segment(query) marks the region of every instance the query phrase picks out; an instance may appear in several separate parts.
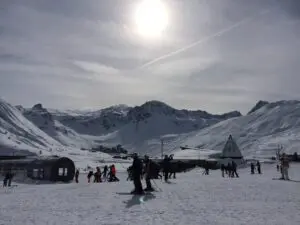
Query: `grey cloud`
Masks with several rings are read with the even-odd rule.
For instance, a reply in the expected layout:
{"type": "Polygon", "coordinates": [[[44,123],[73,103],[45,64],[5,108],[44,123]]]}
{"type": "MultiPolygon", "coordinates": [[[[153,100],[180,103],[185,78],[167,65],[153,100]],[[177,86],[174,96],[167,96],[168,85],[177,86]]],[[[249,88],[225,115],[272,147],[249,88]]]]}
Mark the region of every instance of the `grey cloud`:
{"type": "Polygon", "coordinates": [[[69,108],[98,107],[121,103],[130,104],[138,104],[150,99],[164,100],[177,107],[202,108],[209,111],[222,112],[234,109],[246,111],[259,99],[273,100],[299,97],[298,87],[300,66],[298,62],[300,45],[299,2],[291,0],[282,1],[276,0],[218,0],[214,1],[200,0],[165,0],[169,7],[171,23],[161,40],[150,42],[137,37],[131,29],[131,9],[138,0],[112,0],[108,1],[88,0],[84,1],[80,0],[5,0],[1,2],[0,23],[0,94],[15,104],[31,105],[39,101],[50,107],[69,108]],[[139,70],[134,69],[156,58],[174,51],[204,38],[245,19],[253,18],[240,26],[194,47],[156,62],[148,68],[139,70]],[[271,12],[260,15],[267,10],[271,12]]]}

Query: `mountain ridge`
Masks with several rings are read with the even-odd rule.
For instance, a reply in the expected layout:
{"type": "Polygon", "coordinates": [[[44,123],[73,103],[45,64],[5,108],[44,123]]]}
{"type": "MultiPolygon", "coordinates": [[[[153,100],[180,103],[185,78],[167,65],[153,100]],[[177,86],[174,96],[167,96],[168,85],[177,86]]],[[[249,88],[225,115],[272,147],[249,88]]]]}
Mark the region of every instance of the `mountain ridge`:
{"type": "MultiPolygon", "coordinates": [[[[61,149],[57,152],[63,152],[63,149],[90,149],[101,145],[114,146],[120,144],[128,150],[155,155],[160,152],[161,139],[164,139],[166,151],[175,151],[181,146],[190,146],[220,150],[229,134],[233,134],[246,154],[266,151],[280,142],[288,144],[287,140],[292,140],[293,146],[287,151],[292,151],[298,144],[298,136],[294,133],[300,131],[297,112],[300,116],[300,102],[295,100],[285,100],[274,102],[258,101],[247,115],[243,115],[238,111],[233,111],[219,115],[200,110],[176,109],[165,103],[156,100],[148,101],[138,106],[117,105],[98,110],[64,110],[48,109],[39,103],[30,108],[19,106],[14,107],[0,99],[1,104],[10,109],[2,111],[2,117],[9,115],[16,115],[30,127],[29,129],[36,131],[33,140],[39,140],[39,136],[45,137],[50,144],[32,146],[27,144],[33,141],[25,136],[17,137],[20,131],[16,132],[14,139],[9,142],[6,128],[2,118],[0,122],[0,144],[11,143],[12,148],[20,143],[26,148],[35,150],[43,148],[47,151],[61,149]],[[262,144],[258,145],[252,144],[257,140],[262,140],[270,144],[265,151],[262,144]],[[295,138],[283,139],[282,134],[286,135],[289,131],[295,138]],[[268,136],[272,141],[268,142],[268,136]]],[[[13,127],[20,122],[9,121],[13,127]]]]}

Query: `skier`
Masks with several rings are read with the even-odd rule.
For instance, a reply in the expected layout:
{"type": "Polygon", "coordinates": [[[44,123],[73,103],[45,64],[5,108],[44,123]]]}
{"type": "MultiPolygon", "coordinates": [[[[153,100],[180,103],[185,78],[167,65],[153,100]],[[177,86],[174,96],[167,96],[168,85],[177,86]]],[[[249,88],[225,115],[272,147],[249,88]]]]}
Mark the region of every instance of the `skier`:
{"type": "Polygon", "coordinates": [[[144,194],[143,188],[142,186],[141,179],[143,167],[141,160],[139,159],[137,154],[135,152],[133,155],[133,163],[131,169],[132,167],[132,175],[134,186],[134,190],[130,193],[133,194],[144,194]]]}
{"type": "Polygon", "coordinates": [[[113,163],[110,167],[109,178],[109,182],[115,182],[120,180],[116,177],[116,169],[114,164],[113,163]]]}
{"type": "Polygon", "coordinates": [[[259,161],[258,160],[256,165],[257,167],[258,174],[261,174],[261,165],[259,161]]]}
{"type": "Polygon", "coordinates": [[[237,165],[233,160],[232,163],[232,175],[231,173],[232,177],[236,176],[238,179],[239,176],[237,172],[237,165]]]}
{"type": "Polygon", "coordinates": [[[152,160],[149,159],[149,156],[145,155],[144,160],[145,166],[145,170],[144,168],[145,173],[146,189],[145,187],[144,191],[154,191],[153,187],[152,187],[150,179],[153,177],[153,173],[155,168],[154,168],[152,160]]]}
{"type": "Polygon", "coordinates": [[[103,179],[107,180],[107,177],[108,167],[109,166],[105,165],[103,171],[103,179]]]}
{"type": "Polygon", "coordinates": [[[209,175],[209,166],[208,162],[205,162],[204,166],[204,170],[203,174],[205,175],[209,175]]]}
{"type": "Polygon", "coordinates": [[[255,166],[253,162],[252,161],[250,165],[251,169],[251,174],[255,174],[255,166]]]}
{"type": "Polygon", "coordinates": [[[98,183],[102,182],[101,177],[101,172],[100,167],[96,167],[96,172],[94,174],[94,183],[98,183]]]}
{"type": "Polygon", "coordinates": [[[221,164],[221,168],[222,176],[223,178],[225,174],[224,175],[225,169],[225,168],[224,164],[221,164]]]}
{"type": "Polygon", "coordinates": [[[7,171],[6,173],[3,180],[3,187],[7,187],[8,182],[10,175],[9,171],[8,173],[7,171]]]}
{"type": "Polygon", "coordinates": [[[170,163],[171,165],[170,161],[170,157],[169,159],[168,155],[165,155],[165,157],[163,161],[163,170],[164,174],[165,182],[168,182],[169,175],[170,169],[170,163]]]}
{"type": "MultiPolygon", "coordinates": [[[[172,177],[173,174],[173,179],[176,179],[176,164],[172,164],[170,163],[169,173],[169,177],[167,178],[171,179],[172,177]]],[[[169,161],[172,161],[173,159],[174,154],[173,156],[173,154],[169,156],[169,161]]]]}
{"type": "Polygon", "coordinates": [[[79,169],[77,169],[75,173],[75,182],[78,183],[79,183],[79,179],[78,181],[79,175],[79,169]]]}
{"type": "Polygon", "coordinates": [[[289,160],[286,154],[284,153],[283,152],[281,159],[281,161],[282,175],[281,179],[288,180],[289,180],[288,170],[289,168],[289,160]]]}
{"type": "Polygon", "coordinates": [[[228,162],[227,167],[227,171],[228,177],[233,177],[233,174],[232,176],[233,172],[232,164],[228,162]]]}
{"type": "Polygon", "coordinates": [[[89,171],[88,176],[87,174],[88,182],[89,184],[90,182],[90,180],[93,175],[93,171],[89,171]]]}

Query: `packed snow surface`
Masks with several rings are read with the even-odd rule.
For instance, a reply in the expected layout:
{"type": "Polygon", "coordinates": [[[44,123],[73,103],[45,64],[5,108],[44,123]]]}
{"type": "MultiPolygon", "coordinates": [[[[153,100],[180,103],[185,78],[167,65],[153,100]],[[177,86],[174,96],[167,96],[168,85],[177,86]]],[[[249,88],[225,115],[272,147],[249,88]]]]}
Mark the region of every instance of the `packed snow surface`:
{"type": "MultiPolygon", "coordinates": [[[[20,185],[14,189],[0,189],[0,224],[7,225],[91,225],[125,225],[129,224],[160,225],[185,225],[189,224],[224,225],[300,225],[300,193],[300,183],[276,180],[272,180],[273,177],[280,177],[274,165],[262,165],[263,175],[250,175],[250,169],[239,170],[240,178],[221,178],[221,171],[212,171],[210,176],[202,175],[202,170],[198,169],[187,173],[178,174],[177,180],[171,180],[170,185],[155,179],[154,187],[160,186],[161,191],[145,196],[134,196],[125,194],[132,190],[132,183],[126,180],[126,174],[117,174],[122,180],[118,183],[112,183],[88,184],[86,180],[86,174],[81,174],[80,183],[44,185],[20,185]]],[[[290,171],[291,178],[300,180],[299,165],[292,164],[290,171]]]]}

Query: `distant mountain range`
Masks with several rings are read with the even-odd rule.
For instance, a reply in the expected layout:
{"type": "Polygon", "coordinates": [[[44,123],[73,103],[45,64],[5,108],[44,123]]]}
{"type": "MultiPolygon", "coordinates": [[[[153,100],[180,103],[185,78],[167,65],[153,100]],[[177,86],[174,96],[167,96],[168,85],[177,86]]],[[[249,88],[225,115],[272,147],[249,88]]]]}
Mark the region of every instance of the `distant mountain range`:
{"type": "Polygon", "coordinates": [[[198,110],[194,111],[182,109],[176,109],[160,101],[149,101],[139,106],[131,107],[124,105],[118,105],[95,111],[63,111],[45,108],[42,104],[37,104],[30,108],[25,108],[21,106],[14,106],[0,99],[0,145],[5,146],[5,149],[19,149],[35,152],[44,152],[48,154],[68,152],[83,152],[79,149],[89,149],[96,148],[101,145],[106,146],[115,146],[120,145],[128,150],[157,155],[160,150],[161,138],[165,143],[164,147],[166,152],[178,151],[180,145],[185,146],[215,149],[220,150],[225,143],[228,135],[232,134],[241,147],[244,154],[250,155],[270,153],[279,144],[284,144],[288,151],[296,151],[300,143],[298,139],[298,133],[300,126],[300,103],[296,101],[281,101],[273,103],[259,101],[244,117],[238,110],[220,115],[211,114],[205,111],[198,110]]]}

